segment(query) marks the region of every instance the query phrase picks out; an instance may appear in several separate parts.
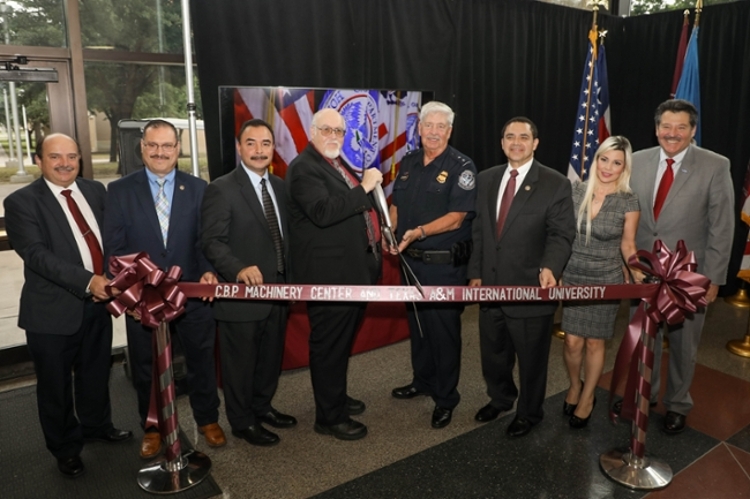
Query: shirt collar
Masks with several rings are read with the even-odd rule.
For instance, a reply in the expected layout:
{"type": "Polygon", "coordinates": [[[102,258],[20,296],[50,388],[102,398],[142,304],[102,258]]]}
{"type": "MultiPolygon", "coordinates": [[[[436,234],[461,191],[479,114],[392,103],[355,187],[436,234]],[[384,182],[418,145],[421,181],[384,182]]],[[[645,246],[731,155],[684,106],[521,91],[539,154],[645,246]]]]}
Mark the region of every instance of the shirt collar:
{"type": "Polygon", "coordinates": [[[257,173],[250,169],[241,161],[240,163],[243,169],[247,175],[253,186],[256,187],[260,184],[261,179],[266,179],[266,184],[270,183],[269,179],[268,170],[267,168],[262,176],[258,175],[257,173]]]}
{"type": "Polygon", "coordinates": [[[158,181],[162,179],[166,180],[166,185],[173,183],[176,175],[177,168],[175,168],[169,173],[163,177],[158,176],[152,172],[147,168],[145,168],[146,174],[149,181],[153,183],[158,185],[158,181]]]}
{"type": "Polygon", "coordinates": [[[52,183],[48,179],[44,178],[44,181],[55,196],[61,195],[61,192],[68,189],[77,193],[82,194],[80,189],[75,181],[71,185],[67,187],[63,187],[52,183]]]}
{"type": "MultiPolygon", "coordinates": [[[[675,164],[680,164],[683,160],[687,152],[690,148],[690,145],[689,147],[673,157],[672,158],[675,162],[675,164]]],[[[665,162],[668,157],[662,148],[660,148],[660,163],[665,162]]]]}
{"type": "MultiPolygon", "coordinates": [[[[532,159],[527,162],[519,167],[517,169],[519,177],[520,176],[525,176],[528,172],[534,160],[532,156],[532,159]]],[[[512,168],[509,163],[508,166],[507,170],[507,175],[509,175],[509,173],[512,168]]]]}

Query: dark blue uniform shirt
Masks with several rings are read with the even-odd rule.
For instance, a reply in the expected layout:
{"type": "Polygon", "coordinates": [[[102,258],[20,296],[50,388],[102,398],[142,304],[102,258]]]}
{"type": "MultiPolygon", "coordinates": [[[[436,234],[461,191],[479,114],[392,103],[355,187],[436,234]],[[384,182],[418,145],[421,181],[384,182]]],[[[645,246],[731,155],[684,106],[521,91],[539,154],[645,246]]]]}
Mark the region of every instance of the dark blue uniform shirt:
{"type": "Polygon", "coordinates": [[[428,250],[450,250],[454,243],[471,240],[471,220],[475,217],[476,189],[476,168],[472,160],[449,145],[445,151],[427,165],[423,166],[424,150],[420,149],[409,152],[401,161],[399,172],[393,188],[392,201],[398,209],[396,237],[400,241],[405,231],[427,224],[451,212],[463,212],[467,213],[459,229],[431,236],[422,241],[414,241],[409,248],[428,250]]]}

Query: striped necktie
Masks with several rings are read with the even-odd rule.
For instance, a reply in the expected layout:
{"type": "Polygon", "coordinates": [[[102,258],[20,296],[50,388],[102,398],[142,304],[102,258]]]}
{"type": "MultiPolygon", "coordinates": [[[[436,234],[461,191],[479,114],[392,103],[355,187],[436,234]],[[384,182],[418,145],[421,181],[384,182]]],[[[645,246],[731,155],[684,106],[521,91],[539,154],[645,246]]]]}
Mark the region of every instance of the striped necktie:
{"type": "Polygon", "coordinates": [[[166,249],[169,226],[169,217],[170,213],[169,204],[165,191],[165,187],[166,179],[156,180],[159,187],[159,190],[155,199],[155,205],[160,228],[161,230],[164,246],[166,249]]]}
{"type": "Polygon", "coordinates": [[[277,270],[282,275],[285,269],[284,265],[283,246],[283,240],[281,234],[278,220],[273,203],[266,185],[266,179],[262,178],[260,182],[264,213],[270,230],[276,254],[277,270]]]}

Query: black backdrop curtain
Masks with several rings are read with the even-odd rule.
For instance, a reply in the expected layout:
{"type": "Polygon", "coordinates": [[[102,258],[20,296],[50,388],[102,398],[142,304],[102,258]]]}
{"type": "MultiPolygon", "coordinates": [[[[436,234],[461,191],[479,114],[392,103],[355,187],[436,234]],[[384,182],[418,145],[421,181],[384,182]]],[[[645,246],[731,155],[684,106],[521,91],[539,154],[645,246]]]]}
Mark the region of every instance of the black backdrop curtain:
{"type": "MultiPolygon", "coordinates": [[[[193,30],[203,106],[210,172],[213,179],[235,167],[221,162],[218,93],[219,85],[408,89],[433,91],[435,99],[451,104],[457,115],[451,144],[474,159],[480,170],[504,161],[499,141],[502,125],[512,116],[526,115],[536,122],[541,133],[537,159],[562,172],[566,172],[592,12],[525,0],[192,0],[193,30]]],[[[703,146],[730,158],[739,201],[743,179],[750,156],[750,2],[743,1],[704,8],[699,43],[701,71],[703,146]]],[[[606,39],[613,133],[629,136],[636,150],[655,145],[653,110],[669,93],[682,20],[681,11],[628,18],[600,15],[599,27],[609,31],[606,39]]],[[[736,251],[729,275],[735,275],[748,228],[737,223],[736,251]]]]}

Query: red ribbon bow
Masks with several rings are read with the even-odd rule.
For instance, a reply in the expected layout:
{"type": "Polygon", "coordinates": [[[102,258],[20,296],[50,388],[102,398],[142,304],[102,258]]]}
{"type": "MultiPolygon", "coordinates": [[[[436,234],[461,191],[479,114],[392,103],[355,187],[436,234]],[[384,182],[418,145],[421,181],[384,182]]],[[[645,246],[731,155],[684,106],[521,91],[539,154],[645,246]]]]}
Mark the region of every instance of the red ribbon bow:
{"type": "Polygon", "coordinates": [[[140,315],[140,321],[145,327],[157,328],[162,321],[171,322],[183,313],[187,298],[179,288],[177,284],[181,276],[181,268],[173,265],[166,273],[150,260],[148,254],[144,252],[110,258],[109,267],[109,272],[116,277],[108,284],[108,293],[113,287],[121,292],[106,307],[113,316],[118,317],[127,310],[133,311],[140,315]]]}
{"type": "MultiPolygon", "coordinates": [[[[651,370],[653,366],[653,350],[646,349],[641,337],[641,331],[645,330],[651,341],[656,339],[659,323],[664,322],[671,325],[683,322],[687,313],[693,313],[707,304],[705,297],[710,284],[710,279],[695,272],[697,265],[694,253],[687,250],[684,241],[678,241],[675,253],[671,252],[662,241],[658,240],[654,243],[652,254],[642,249],[628,260],[629,265],[650,275],[659,285],[656,293],[652,296],[643,298],[631,320],[617,355],[610,390],[610,408],[613,394],[630,364],[621,413],[624,418],[633,419],[635,410],[635,397],[636,387],[648,404],[650,393],[651,370]],[[645,373],[639,373],[638,359],[645,359],[645,373]]],[[[610,410],[611,420],[616,421],[616,415],[610,410]]],[[[643,423],[642,431],[646,431],[647,418],[643,423]]],[[[641,415],[636,413],[636,424],[641,415]]]]}

